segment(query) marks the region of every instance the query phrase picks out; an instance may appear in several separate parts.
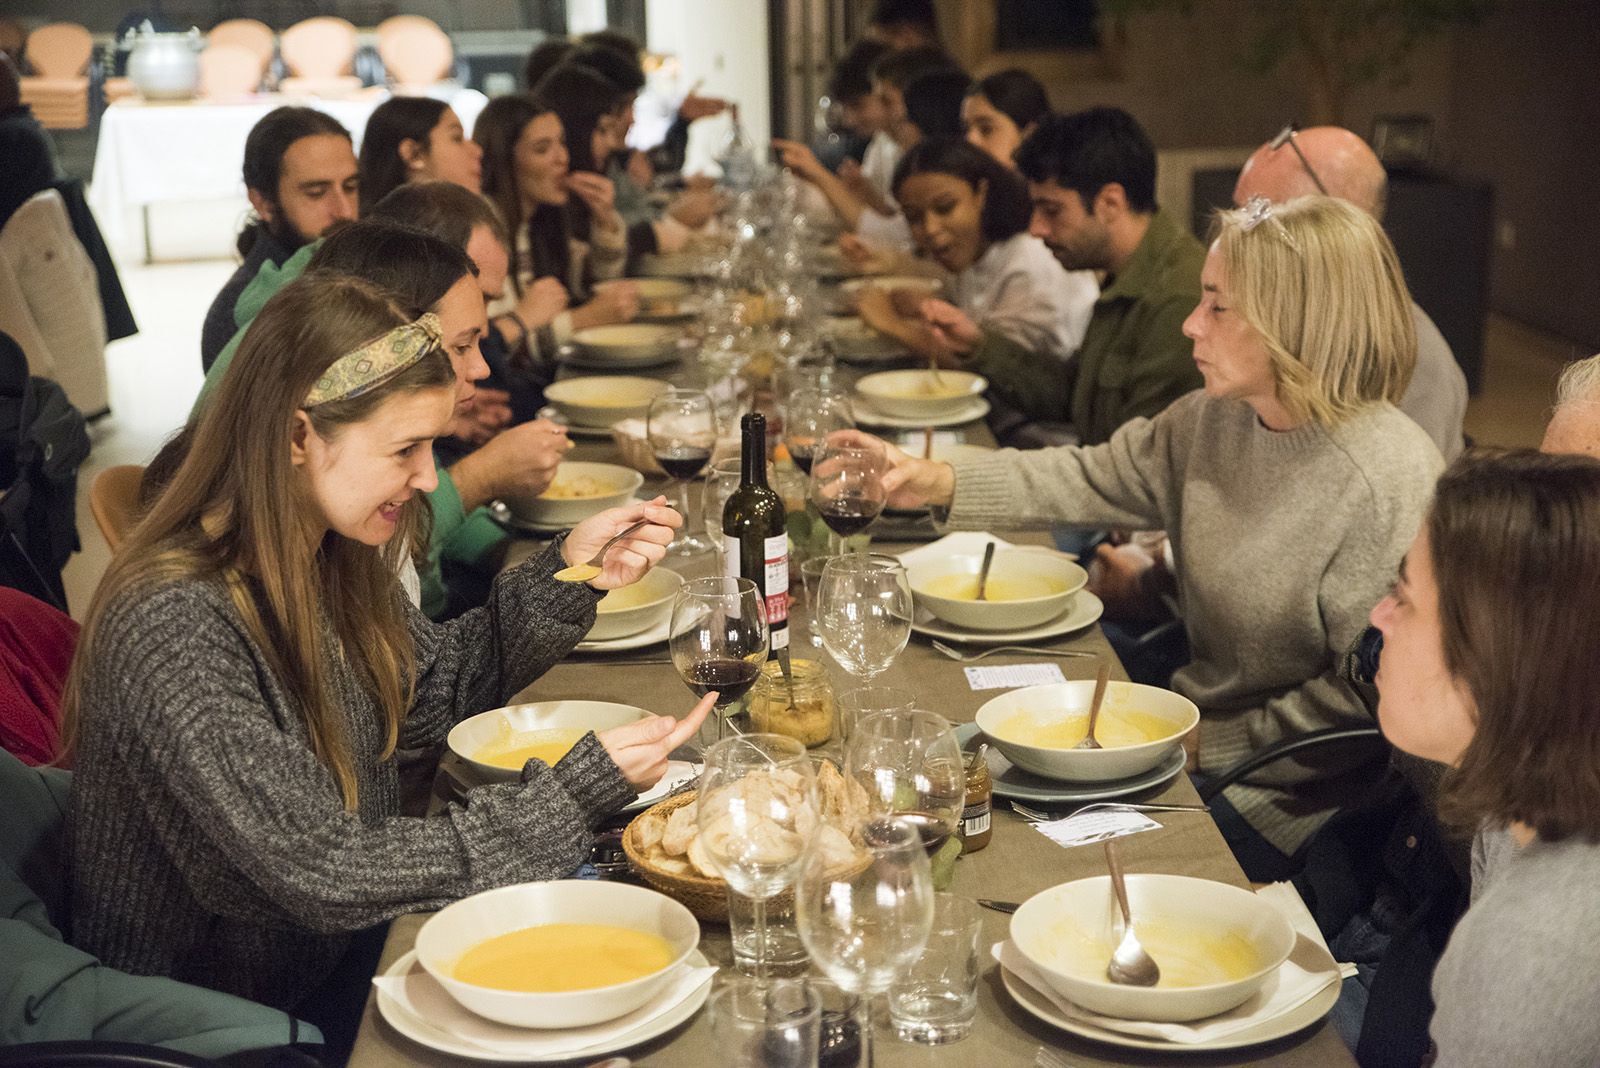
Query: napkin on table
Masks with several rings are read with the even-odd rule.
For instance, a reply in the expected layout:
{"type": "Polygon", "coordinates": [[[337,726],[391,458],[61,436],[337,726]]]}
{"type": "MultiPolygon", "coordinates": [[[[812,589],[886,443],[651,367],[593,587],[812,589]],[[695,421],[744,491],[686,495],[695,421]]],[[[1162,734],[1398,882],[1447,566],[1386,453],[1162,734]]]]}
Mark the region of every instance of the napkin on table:
{"type": "Polygon", "coordinates": [[[459,1039],[492,1052],[534,1058],[581,1054],[586,1050],[603,1044],[612,1045],[620,1038],[662,1016],[708,984],[718,969],[714,967],[684,966],[663,991],[640,1008],[611,1021],[582,1028],[547,1030],[513,1027],[481,1017],[462,1006],[414,960],[408,972],[401,976],[379,975],[372,980],[379,991],[393,998],[409,1013],[459,1039]]]}
{"type": "Polygon", "coordinates": [[[1186,1024],[1120,1019],[1091,1012],[1060,996],[1009,939],[994,944],[991,952],[995,959],[1008,971],[1044,997],[1067,1018],[1118,1033],[1169,1041],[1180,1046],[1220,1040],[1293,1010],[1354,971],[1354,965],[1340,964],[1337,971],[1326,970],[1326,946],[1310,913],[1291,884],[1279,882],[1262,888],[1256,893],[1281,911],[1300,937],[1287,960],[1255,995],[1231,1011],[1186,1024]]]}

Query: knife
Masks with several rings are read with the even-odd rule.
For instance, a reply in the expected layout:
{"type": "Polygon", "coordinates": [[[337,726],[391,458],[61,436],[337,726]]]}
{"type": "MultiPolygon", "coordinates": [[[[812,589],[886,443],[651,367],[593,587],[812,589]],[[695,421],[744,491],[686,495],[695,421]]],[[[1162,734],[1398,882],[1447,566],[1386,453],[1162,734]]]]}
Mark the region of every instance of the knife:
{"type": "Polygon", "coordinates": [[[1008,901],[980,898],[976,902],[981,906],[999,912],[1007,914],[1014,914],[1020,907],[1021,903],[1008,901]]]}

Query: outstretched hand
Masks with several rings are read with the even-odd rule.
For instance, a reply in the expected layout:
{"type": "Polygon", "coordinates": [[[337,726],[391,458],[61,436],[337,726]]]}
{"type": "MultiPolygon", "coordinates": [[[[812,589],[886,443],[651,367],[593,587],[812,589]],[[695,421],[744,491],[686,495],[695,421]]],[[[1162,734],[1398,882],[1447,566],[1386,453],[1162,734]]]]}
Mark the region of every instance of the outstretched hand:
{"type": "Polygon", "coordinates": [[[877,451],[882,458],[880,466],[887,505],[894,508],[913,509],[931,505],[948,506],[954,496],[954,469],[947,463],[921,459],[910,455],[892,444],[857,430],[845,430],[829,435],[827,443],[877,451]]]}
{"type": "Polygon", "coordinates": [[[664,776],[670,754],[694,736],[713,707],[718,696],[715,691],[708,693],[681,722],[669,716],[655,716],[598,733],[596,737],[632,787],[641,793],[653,787],[664,776]]]}

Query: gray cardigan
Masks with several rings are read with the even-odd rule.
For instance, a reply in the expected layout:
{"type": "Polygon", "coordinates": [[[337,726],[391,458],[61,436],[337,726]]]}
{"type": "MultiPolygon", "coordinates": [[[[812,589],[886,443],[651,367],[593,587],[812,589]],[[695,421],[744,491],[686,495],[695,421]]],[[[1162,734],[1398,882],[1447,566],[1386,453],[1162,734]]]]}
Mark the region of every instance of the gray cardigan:
{"type": "MultiPolygon", "coordinates": [[[[169,583],[115,600],[98,623],[95,662],[86,677],[69,830],[73,877],[73,942],[110,966],[139,974],[166,975],[287,1008],[326,977],[355,931],[504,884],[566,876],[585,858],[595,824],[635,794],[591,733],[553,769],[531,763],[519,783],[478,788],[465,805],[426,819],[401,817],[395,759],[378,759],[384,737],[374,701],[353,673],[330,650],[331,684],[344,708],[359,784],[359,811],[347,813],[333,778],[312,751],[292,703],[270,671],[220,581],[193,579],[169,583]]],[[[503,703],[570,650],[592,625],[597,594],[586,585],[555,582],[550,576],[562,560],[554,547],[497,579],[487,606],[437,625],[406,604],[417,660],[416,692],[399,744],[414,748],[439,743],[456,721],[503,703]]]]}

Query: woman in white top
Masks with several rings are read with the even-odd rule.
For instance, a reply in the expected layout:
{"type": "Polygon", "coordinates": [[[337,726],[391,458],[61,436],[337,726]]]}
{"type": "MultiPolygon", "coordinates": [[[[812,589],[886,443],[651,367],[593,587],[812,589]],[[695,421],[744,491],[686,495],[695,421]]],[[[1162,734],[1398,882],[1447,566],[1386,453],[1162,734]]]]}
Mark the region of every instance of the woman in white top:
{"type": "Polygon", "coordinates": [[[1004,339],[1048,359],[1067,360],[1080,345],[1099,291],[1091,272],[1067,272],[1041,241],[1028,233],[1030,206],[1022,179],[972,144],[955,138],[935,138],[915,144],[896,169],[894,190],[919,251],[951,273],[950,302],[925,300],[920,291],[867,288],[860,297],[859,314],[868,325],[906,345],[913,353],[952,361],[975,351],[989,337],[1004,339]],[[930,323],[959,321],[968,330],[935,332],[930,323]]]}

